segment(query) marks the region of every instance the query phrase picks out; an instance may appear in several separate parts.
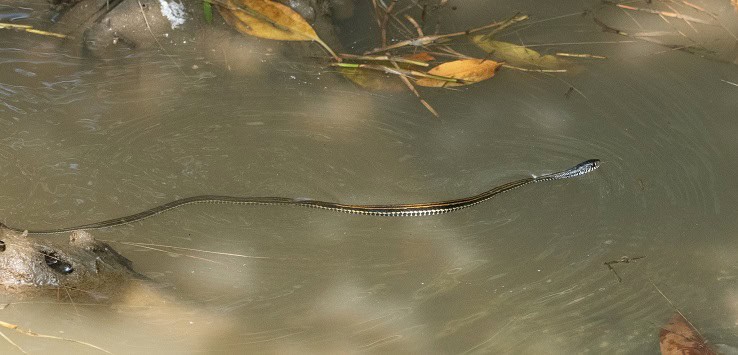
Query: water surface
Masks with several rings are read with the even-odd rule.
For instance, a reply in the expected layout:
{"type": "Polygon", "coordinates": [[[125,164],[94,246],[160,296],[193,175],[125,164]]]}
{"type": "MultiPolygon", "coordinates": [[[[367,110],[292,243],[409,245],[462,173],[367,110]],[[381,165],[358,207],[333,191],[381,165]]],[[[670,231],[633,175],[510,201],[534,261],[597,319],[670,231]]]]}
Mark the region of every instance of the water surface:
{"type": "MultiPolygon", "coordinates": [[[[738,123],[738,71],[730,59],[737,14],[727,2],[705,1],[700,4],[718,15],[723,28],[696,25],[690,38],[713,45],[714,54],[705,56],[600,31],[592,15],[632,30],[663,30],[660,19],[601,7],[600,2],[572,1],[550,7],[539,2],[480,1],[460,3],[442,17],[442,31],[462,30],[521,12],[532,16],[531,24],[506,33],[503,40],[533,45],[560,43],[535,49],[605,55],[607,60],[582,60],[580,70],[555,76],[502,69],[494,79],[459,90],[423,90],[424,97],[441,113],[434,119],[410,93],[366,92],[307,59],[277,55],[274,42],[252,41],[225,54],[238,35],[225,42],[202,43],[165,53],[155,49],[107,60],[86,58],[46,37],[0,31],[0,176],[3,180],[0,221],[9,225],[38,229],[77,225],[128,214],[182,197],[203,194],[303,197],[347,203],[415,203],[469,196],[505,182],[564,169],[586,159],[601,158],[602,168],[581,178],[530,185],[464,211],[424,218],[382,218],[280,206],[239,206],[216,204],[189,206],[135,224],[93,232],[134,262],[136,270],[152,278],[176,304],[161,309],[81,304],[72,299],[30,300],[7,297],[0,319],[43,333],[87,341],[117,353],[248,352],[309,353],[656,353],[659,330],[675,310],[656,287],[712,342],[738,347],[738,241],[736,162],[738,123]],[[624,257],[646,256],[634,263],[614,265],[623,282],[602,263],[624,257]],[[135,242],[235,254],[231,256],[163,247],[147,248],[122,243],[135,242]]],[[[92,350],[78,345],[26,337],[2,330],[28,352],[92,350]]],[[[2,18],[39,25],[43,2],[0,5],[2,18]]],[[[377,38],[370,21],[350,28],[343,22],[346,49],[365,48],[377,38]]],[[[367,19],[360,6],[355,18],[367,19]]],[[[3,352],[15,349],[0,341],[3,352]]]]}

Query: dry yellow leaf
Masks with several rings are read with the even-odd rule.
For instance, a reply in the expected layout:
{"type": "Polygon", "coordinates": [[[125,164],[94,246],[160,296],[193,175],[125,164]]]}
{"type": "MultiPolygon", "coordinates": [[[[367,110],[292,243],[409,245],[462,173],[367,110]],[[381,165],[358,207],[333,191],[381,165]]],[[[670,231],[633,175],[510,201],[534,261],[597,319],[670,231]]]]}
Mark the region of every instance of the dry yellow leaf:
{"type": "Polygon", "coordinates": [[[515,66],[534,66],[538,68],[546,68],[548,69],[559,68],[567,63],[563,60],[551,55],[542,55],[536,51],[523,46],[518,45],[506,42],[496,41],[491,39],[487,36],[483,35],[477,35],[471,37],[472,42],[485,51],[492,54],[496,58],[515,66]]]}
{"type": "Polygon", "coordinates": [[[457,79],[464,82],[454,82],[446,80],[426,77],[418,79],[416,85],[427,87],[452,87],[473,84],[491,78],[502,64],[491,60],[477,59],[462,59],[454,61],[443,63],[429,70],[427,74],[436,76],[457,79]]]}
{"type": "Polygon", "coordinates": [[[288,6],[269,0],[230,0],[218,3],[219,12],[226,22],[240,32],[248,35],[268,39],[286,41],[316,41],[335,57],[335,53],[324,43],[306,20],[288,6]]]}

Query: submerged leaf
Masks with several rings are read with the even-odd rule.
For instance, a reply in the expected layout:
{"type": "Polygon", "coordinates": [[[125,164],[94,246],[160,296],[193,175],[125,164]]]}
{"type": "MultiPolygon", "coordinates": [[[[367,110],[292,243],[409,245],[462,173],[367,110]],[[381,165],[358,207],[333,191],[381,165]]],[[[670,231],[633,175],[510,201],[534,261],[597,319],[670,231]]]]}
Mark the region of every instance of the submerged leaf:
{"type": "Polygon", "coordinates": [[[457,81],[451,81],[440,78],[423,77],[415,81],[417,85],[428,87],[451,87],[467,85],[479,82],[493,77],[495,73],[502,64],[491,60],[477,59],[462,59],[454,61],[443,63],[429,70],[427,74],[440,77],[458,79],[457,81]]]}
{"type": "Polygon", "coordinates": [[[203,3],[203,7],[204,17],[206,21],[206,23],[211,24],[213,23],[213,14],[212,5],[208,0],[204,0],[203,3]]]}
{"type": "Polygon", "coordinates": [[[339,67],[338,70],[342,75],[359,86],[372,91],[389,92],[400,92],[405,89],[401,82],[394,78],[389,74],[363,68],[358,67],[339,67]]]}
{"type": "Polygon", "coordinates": [[[662,327],[659,333],[660,350],[662,355],[715,355],[716,353],[706,342],[696,329],[690,325],[688,321],[679,313],[676,313],[666,325],[662,327]]]}
{"type": "Polygon", "coordinates": [[[558,68],[567,63],[561,59],[551,55],[542,55],[536,51],[523,46],[510,43],[492,40],[489,36],[483,35],[477,35],[470,38],[472,42],[485,51],[509,64],[520,66],[534,66],[540,68],[558,68]]]}
{"type": "Polygon", "coordinates": [[[218,2],[218,10],[227,23],[242,33],[253,36],[267,39],[287,41],[316,41],[335,57],[335,53],[321,40],[309,23],[290,7],[270,0],[228,0],[223,2],[218,2]]]}

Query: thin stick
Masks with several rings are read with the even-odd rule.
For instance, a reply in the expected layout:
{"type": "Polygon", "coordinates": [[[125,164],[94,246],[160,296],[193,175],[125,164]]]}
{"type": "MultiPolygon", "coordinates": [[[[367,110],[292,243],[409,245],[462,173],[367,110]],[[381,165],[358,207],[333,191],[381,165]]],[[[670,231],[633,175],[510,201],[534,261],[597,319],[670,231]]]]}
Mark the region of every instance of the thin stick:
{"type": "MultiPolygon", "coordinates": [[[[391,45],[373,49],[364,53],[365,54],[371,54],[399,48],[409,46],[423,46],[436,43],[442,43],[448,41],[454,37],[465,36],[491,28],[500,26],[509,22],[511,20],[504,20],[506,21],[496,22],[483,26],[465,31],[439,35],[433,35],[423,36],[412,39],[401,41],[391,45]]],[[[529,17],[525,15],[520,15],[513,20],[518,21],[522,21],[529,17]]]]}
{"type": "Polygon", "coordinates": [[[24,25],[5,23],[0,23],[0,29],[12,29],[40,35],[49,36],[60,38],[67,38],[68,36],[64,34],[34,29],[31,25],[24,25]]]}
{"type": "Polygon", "coordinates": [[[209,262],[219,264],[223,264],[223,263],[208,259],[200,257],[169,251],[148,246],[144,245],[139,245],[135,243],[133,243],[119,242],[122,244],[130,245],[146,249],[167,253],[176,254],[174,255],[189,257],[195,259],[209,262]]]}
{"type": "Polygon", "coordinates": [[[30,330],[20,328],[18,325],[0,321],[0,326],[9,329],[16,331],[25,335],[35,337],[52,339],[65,341],[79,344],[90,347],[96,349],[105,353],[112,354],[111,352],[104,349],[98,346],[85,342],[77,340],[49,335],[42,334],[36,333],[30,330]]]}
{"type": "Polygon", "coordinates": [[[667,17],[677,18],[685,21],[698,23],[705,24],[709,24],[711,23],[691,16],[681,14],[676,12],[672,12],[655,10],[647,8],[633,7],[628,5],[620,4],[614,4],[614,6],[624,9],[643,12],[660,15],[667,17]]]}
{"type": "Polygon", "coordinates": [[[683,0],[681,2],[681,3],[696,10],[704,13],[712,17],[714,18],[712,19],[717,19],[717,15],[711,12],[700,6],[694,4],[690,2],[683,0]]]}
{"type": "Polygon", "coordinates": [[[63,287],[64,290],[77,316],[80,316],[80,314],[78,309],[67,287],[63,287]]]}
{"type": "MultiPolygon", "coordinates": [[[[439,118],[439,114],[428,102],[421,97],[419,93],[409,80],[405,75],[400,75],[399,77],[408,88],[419,100],[424,107],[429,111],[437,118],[439,118]]],[[[399,70],[400,68],[396,62],[391,62],[395,68],[395,69],[399,70]]]]}
{"type": "Polygon", "coordinates": [[[122,244],[137,246],[147,246],[167,248],[175,249],[180,250],[194,251],[204,253],[226,256],[254,259],[272,259],[271,257],[253,256],[231,253],[213,251],[191,248],[181,247],[166,245],[149,243],[133,242],[122,242],[112,241],[122,244]]]}
{"type": "Polygon", "coordinates": [[[390,56],[368,56],[348,54],[340,54],[341,58],[348,59],[366,61],[395,61],[399,63],[409,64],[418,66],[427,67],[430,65],[425,62],[417,61],[400,57],[390,56]]]}
{"type": "Polygon", "coordinates": [[[184,72],[180,65],[171,57],[167,51],[161,44],[154,34],[149,23],[147,18],[142,4],[140,0],[137,0],[141,13],[147,27],[148,31],[156,43],[159,47],[165,54],[180,72],[184,77],[188,76],[184,72]]]}
{"type": "Polygon", "coordinates": [[[27,352],[14,342],[6,335],[2,332],[0,330],[0,336],[1,336],[9,343],[18,349],[21,353],[26,354],[27,352]]]}
{"type": "Polygon", "coordinates": [[[600,59],[607,59],[607,57],[598,55],[582,53],[572,53],[559,52],[555,53],[556,56],[569,57],[579,58],[600,59]]]}
{"type": "Polygon", "coordinates": [[[439,46],[439,50],[440,50],[449,54],[447,55],[455,56],[453,57],[467,59],[472,58],[454,50],[448,46],[444,45],[441,46],[439,46]]]}
{"type": "Polygon", "coordinates": [[[445,81],[452,83],[465,84],[464,80],[455,78],[437,75],[427,73],[413,70],[408,70],[397,67],[398,68],[391,68],[383,65],[365,64],[337,63],[331,63],[331,66],[350,68],[359,68],[380,71],[389,74],[414,78],[420,77],[421,78],[428,78],[436,80],[445,81]]]}
{"type": "MultiPolygon", "coordinates": [[[[687,21],[686,20],[687,26],[688,24],[690,28],[692,28],[695,33],[699,33],[698,31],[691,22],[687,21]]],[[[675,13],[677,13],[677,10],[672,7],[672,6],[667,4],[666,6],[675,13]]],[[[682,32],[680,31],[679,31],[680,33],[682,32]]],[[[686,35],[685,36],[686,38],[686,35]]]]}
{"type": "Polygon", "coordinates": [[[703,340],[705,338],[699,331],[688,319],[673,303],[650,279],[649,281],[653,287],[657,290],[662,297],[667,300],[667,301],[673,309],[687,321],[687,322],[703,340]]]}
{"type": "MultiPolygon", "coordinates": [[[[563,42],[555,43],[533,44],[527,45],[526,48],[543,47],[552,46],[575,45],[582,45],[605,44],[617,44],[632,43],[636,43],[636,40],[630,40],[628,41],[608,41],[576,42],[563,42]]],[[[625,36],[631,36],[624,32],[620,32],[619,34],[625,36]]]]}
{"type": "Polygon", "coordinates": [[[384,10],[384,13],[381,21],[381,25],[380,25],[382,45],[386,47],[387,39],[387,23],[390,17],[390,15],[394,7],[397,3],[398,0],[392,0],[391,4],[384,10]]]}
{"type": "Polygon", "coordinates": [[[563,73],[568,71],[565,69],[531,69],[514,66],[504,63],[501,65],[505,68],[521,71],[526,72],[550,73],[563,73]]]}
{"type": "Polygon", "coordinates": [[[377,0],[372,0],[372,5],[375,16],[374,15],[376,22],[377,20],[377,25],[381,32],[382,22],[380,16],[381,16],[379,11],[380,11],[379,7],[377,3],[377,0]]]}
{"type": "Polygon", "coordinates": [[[484,35],[483,37],[488,40],[495,36],[496,34],[509,27],[520,22],[527,20],[529,16],[523,15],[519,15],[521,14],[517,13],[511,17],[507,20],[503,21],[499,26],[489,33],[484,35]]]}
{"type": "Polygon", "coordinates": [[[424,35],[423,31],[421,27],[415,19],[410,16],[406,14],[404,16],[407,21],[412,24],[418,34],[419,37],[423,37],[424,35]]]}

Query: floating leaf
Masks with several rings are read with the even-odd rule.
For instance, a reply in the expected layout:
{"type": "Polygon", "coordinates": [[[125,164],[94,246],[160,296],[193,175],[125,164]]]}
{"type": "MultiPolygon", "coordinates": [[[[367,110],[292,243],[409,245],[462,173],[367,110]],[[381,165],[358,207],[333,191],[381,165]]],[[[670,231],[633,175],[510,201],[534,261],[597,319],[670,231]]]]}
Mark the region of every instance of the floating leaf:
{"type": "Polygon", "coordinates": [[[324,43],[306,20],[288,6],[269,0],[229,0],[225,2],[218,2],[219,11],[227,23],[242,33],[261,38],[286,41],[316,41],[328,51],[333,57],[337,58],[334,52],[324,43]]]}
{"type": "Polygon", "coordinates": [[[691,326],[687,320],[679,313],[676,313],[666,325],[662,327],[659,333],[660,350],[662,355],[714,355],[717,353],[709,347],[704,339],[695,328],[691,326]]]}
{"type": "Polygon", "coordinates": [[[421,78],[416,81],[417,85],[428,87],[452,87],[473,84],[493,77],[495,73],[502,64],[491,60],[475,59],[463,59],[454,61],[443,63],[431,69],[426,73],[432,76],[438,76],[443,78],[435,78],[427,77],[421,78]],[[445,79],[447,78],[458,79],[455,81],[450,81],[445,79]]]}
{"type": "Polygon", "coordinates": [[[523,46],[510,43],[492,40],[489,36],[483,35],[478,35],[471,37],[472,42],[485,51],[492,54],[497,58],[502,60],[507,63],[514,65],[521,66],[530,65],[541,68],[558,68],[567,63],[566,62],[552,55],[542,55],[536,51],[523,46]]]}

